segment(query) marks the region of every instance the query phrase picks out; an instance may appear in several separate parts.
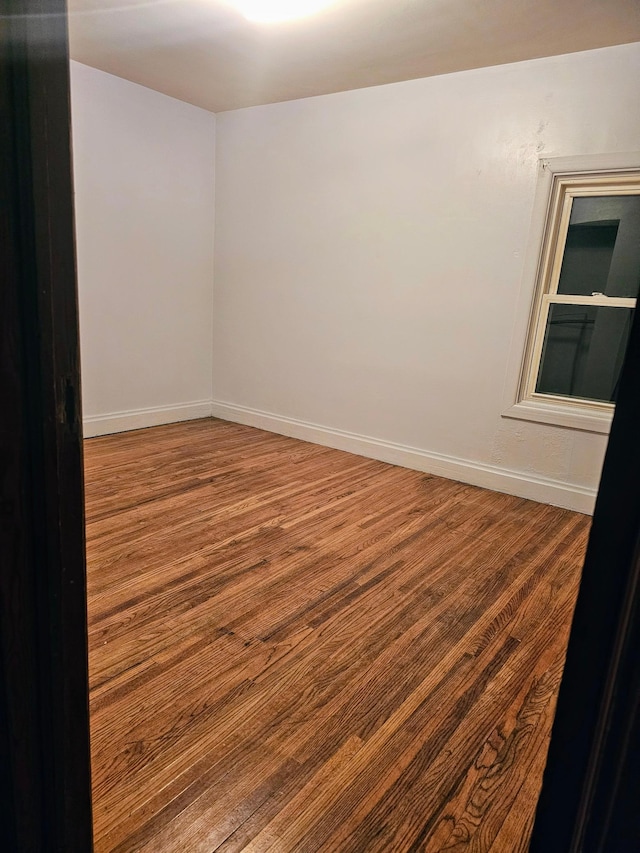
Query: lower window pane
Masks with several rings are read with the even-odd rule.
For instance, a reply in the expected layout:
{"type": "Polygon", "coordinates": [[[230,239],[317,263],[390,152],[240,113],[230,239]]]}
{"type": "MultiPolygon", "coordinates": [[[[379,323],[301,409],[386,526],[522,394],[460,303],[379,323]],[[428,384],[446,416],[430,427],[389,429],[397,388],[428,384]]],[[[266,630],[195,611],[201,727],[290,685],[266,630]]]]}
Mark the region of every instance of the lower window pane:
{"type": "Polygon", "coordinates": [[[615,402],[619,376],[627,345],[634,309],[552,304],[549,312],[536,392],[598,401],[615,402]]]}

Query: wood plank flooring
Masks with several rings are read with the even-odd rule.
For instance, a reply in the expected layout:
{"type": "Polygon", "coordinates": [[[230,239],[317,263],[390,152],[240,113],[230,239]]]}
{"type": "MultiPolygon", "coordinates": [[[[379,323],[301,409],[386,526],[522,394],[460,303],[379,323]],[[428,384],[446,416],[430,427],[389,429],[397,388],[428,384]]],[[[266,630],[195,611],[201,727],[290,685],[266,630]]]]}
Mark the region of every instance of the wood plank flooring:
{"type": "Polygon", "coordinates": [[[238,425],[210,419],[95,439],[85,442],[93,783],[96,851],[163,853],[284,853],[397,851],[514,853],[527,850],[590,518],[238,425]]]}

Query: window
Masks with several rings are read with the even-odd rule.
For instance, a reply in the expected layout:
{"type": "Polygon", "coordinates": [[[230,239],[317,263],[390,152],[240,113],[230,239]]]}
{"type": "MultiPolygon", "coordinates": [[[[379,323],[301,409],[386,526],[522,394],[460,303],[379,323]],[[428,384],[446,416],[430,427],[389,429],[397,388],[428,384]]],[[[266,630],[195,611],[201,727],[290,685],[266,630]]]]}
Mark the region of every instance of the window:
{"type": "Polygon", "coordinates": [[[516,406],[505,415],[578,426],[570,417],[579,417],[603,426],[596,431],[606,431],[613,411],[619,379],[640,286],[640,171],[553,175],[534,299],[516,406]],[[546,413],[547,417],[536,417],[533,413],[546,413]]]}

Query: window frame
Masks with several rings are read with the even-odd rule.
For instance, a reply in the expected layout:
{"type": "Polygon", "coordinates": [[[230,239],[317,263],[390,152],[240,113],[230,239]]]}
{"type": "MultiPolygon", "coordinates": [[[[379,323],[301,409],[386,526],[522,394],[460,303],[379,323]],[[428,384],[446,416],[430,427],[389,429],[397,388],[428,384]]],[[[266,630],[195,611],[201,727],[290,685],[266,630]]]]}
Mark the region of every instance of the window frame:
{"type": "Polygon", "coordinates": [[[557,291],[566,242],[573,199],[579,197],[605,195],[640,195],[640,151],[632,154],[543,159],[539,160],[539,175],[530,240],[515,332],[513,338],[502,416],[608,434],[615,407],[613,403],[539,393],[534,389],[537,383],[550,305],[555,304],[633,308],[637,300],[633,298],[560,295],[557,291]]]}

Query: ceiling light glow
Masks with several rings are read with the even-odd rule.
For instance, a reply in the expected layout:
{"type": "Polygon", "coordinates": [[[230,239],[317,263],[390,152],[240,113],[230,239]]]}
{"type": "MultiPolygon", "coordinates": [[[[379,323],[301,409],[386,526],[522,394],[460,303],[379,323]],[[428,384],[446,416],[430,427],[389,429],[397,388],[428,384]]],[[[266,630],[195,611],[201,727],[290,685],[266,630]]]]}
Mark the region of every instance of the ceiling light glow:
{"type": "Polygon", "coordinates": [[[335,0],[232,0],[233,5],[250,21],[265,23],[271,23],[291,20],[311,15],[332,4],[335,0]]]}

